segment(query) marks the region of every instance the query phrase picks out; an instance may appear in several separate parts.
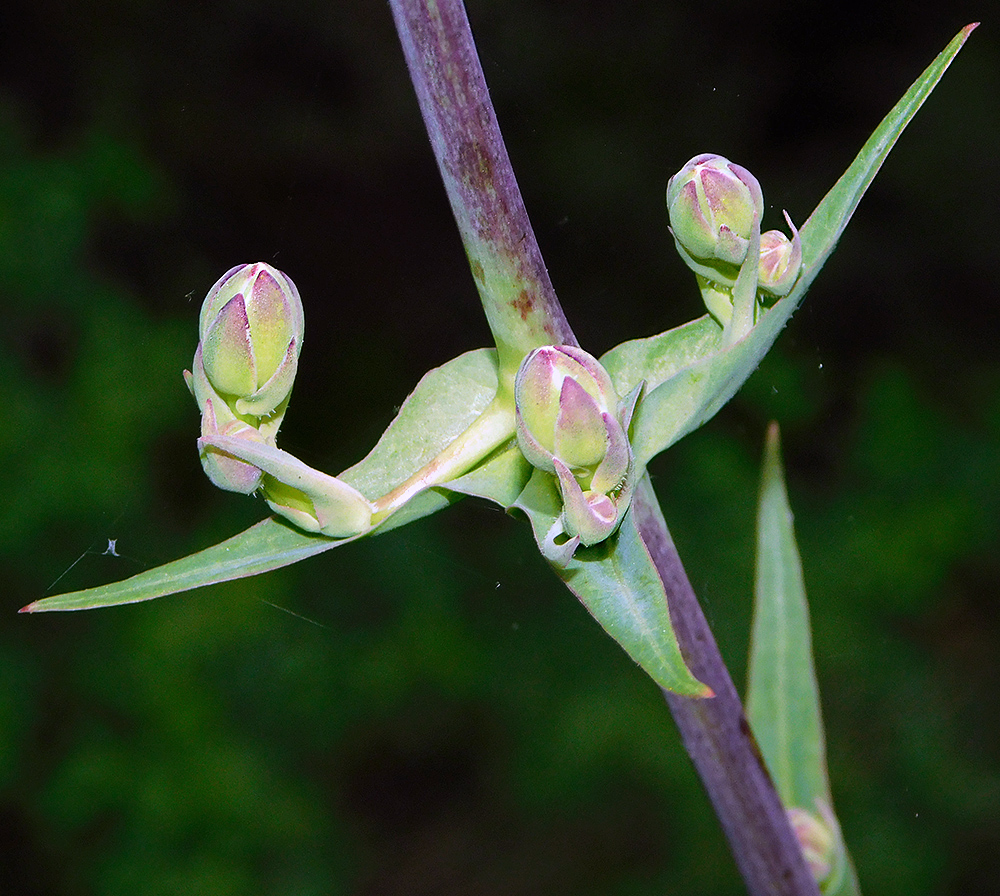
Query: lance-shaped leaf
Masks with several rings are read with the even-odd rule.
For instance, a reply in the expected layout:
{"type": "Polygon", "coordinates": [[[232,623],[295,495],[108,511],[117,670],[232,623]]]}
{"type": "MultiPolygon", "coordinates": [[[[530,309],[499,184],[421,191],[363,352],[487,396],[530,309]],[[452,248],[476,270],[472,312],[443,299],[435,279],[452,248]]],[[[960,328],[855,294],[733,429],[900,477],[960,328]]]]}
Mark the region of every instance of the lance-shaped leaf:
{"type": "MultiPolygon", "coordinates": [[[[338,477],[371,500],[392,490],[456,440],[488,408],[497,390],[496,352],[483,349],[464,354],[425,374],[373,450],[361,461],[338,477]]],[[[346,543],[354,538],[331,538],[305,532],[272,517],[213,547],[115,583],[38,600],[23,608],[22,612],[87,609],[143,601],[191,589],[274,570],[346,543]]],[[[373,534],[383,532],[432,513],[456,501],[457,492],[424,491],[373,529],[373,534]]],[[[486,475],[484,488],[499,485],[486,475]]]]}
{"type": "MultiPolygon", "coordinates": [[[[694,697],[711,697],[712,691],[693,676],[686,666],[673,630],[663,583],[635,526],[631,513],[626,513],[618,531],[606,540],[590,548],[578,547],[565,558],[565,565],[554,561],[553,568],[599,623],[660,686],[678,694],[694,697]]],[[[554,546],[545,544],[562,510],[562,502],[553,476],[537,469],[513,506],[527,514],[541,552],[552,558],[554,546]]]]}
{"type": "Polygon", "coordinates": [[[771,424],[766,441],[757,520],[757,556],[755,590],[755,607],[748,678],[747,715],[783,805],[792,811],[825,895],[858,896],[858,885],[833,812],[818,687],[813,660],[810,622],[802,571],[781,462],[777,424],[771,424]]]}
{"type": "Polygon", "coordinates": [[[733,396],[759,364],[802,299],[830,253],[895,142],[944,73],[975,25],[965,27],[914,83],[878,127],[842,177],[819,204],[801,230],[802,272],[796,285],[788,295],[763,314],[748,335],[725,348],[720,329],[707,317],[651,339],[625,343],[600,359],[610,373],[619,394],[625,394],[644,378],[647,382],[646,394],[637,410],[633,425],[632,443],[639,466],[711,418],[733,396]],[[698,348],[708,352],[697,360],[691,357],[698,348]],[[712,326],[719,333],[718,342],[712,342],[712,326]]]}

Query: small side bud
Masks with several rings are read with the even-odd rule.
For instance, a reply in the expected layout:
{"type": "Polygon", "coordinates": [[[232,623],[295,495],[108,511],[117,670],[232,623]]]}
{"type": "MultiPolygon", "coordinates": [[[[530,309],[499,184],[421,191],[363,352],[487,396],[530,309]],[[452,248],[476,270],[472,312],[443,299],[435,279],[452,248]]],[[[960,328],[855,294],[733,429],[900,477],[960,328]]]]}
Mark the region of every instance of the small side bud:
{"type": "Polygon", "coordinates": [[[759,275],[758,288],[778,298],[789,295],[800,273],[802,262],[801,240],[798,231],[785,211],[785,217],[793,236],[791,240],[780,231],[776,230],[769,231],[761,235],[759,275]]]}
{"type": "Polygon", "coordinates": [[[567,562],[577,544],[594,545],[614,533],[630,502],[634,483],[634,459],[626,430],[639,393],[631,395],[621,403],[606,370],[592,355],[574,346],[543,346],[528,353],[515,378],[516,431],[519,448],[533,466],[555,475],[564,504],[557,531],[550,534],[553,545],[559,534],[570,536],[569,549],[559,552],[561,562],[567,562]]]}
{"type": "Polygon", "coordinates": [[[668,182],[666,197],[671,229],[678,250],[685,262],[694,272],[714,281],[732,286],[746,257],[752,234],[763,214],[763,197],[759,182],[748,170],[716,154],[701,154],[688,161],[668,182]]]}
{"type": "Polygon", "coordinates": [[[834,890],[839,885],[845,861],[844,848],[838,824],[831,809],[824,802],[816,800],[818,813],[795,807],[786,810],[790,823],[802,850],[805,861],[821,890],[825,892],[834,890]]]}

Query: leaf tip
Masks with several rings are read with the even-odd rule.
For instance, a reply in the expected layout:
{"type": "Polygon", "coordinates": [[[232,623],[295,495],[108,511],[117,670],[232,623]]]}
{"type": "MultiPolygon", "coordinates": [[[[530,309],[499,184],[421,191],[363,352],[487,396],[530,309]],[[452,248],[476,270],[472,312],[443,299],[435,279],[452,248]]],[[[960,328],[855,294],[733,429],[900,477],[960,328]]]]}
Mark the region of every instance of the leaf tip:
{"type": "Polygon", "coordinates": [[[38,601],[35,601],[23,607],[18,610],[18,614],[31,614],[35,612],[38,608],[38,601]]]}

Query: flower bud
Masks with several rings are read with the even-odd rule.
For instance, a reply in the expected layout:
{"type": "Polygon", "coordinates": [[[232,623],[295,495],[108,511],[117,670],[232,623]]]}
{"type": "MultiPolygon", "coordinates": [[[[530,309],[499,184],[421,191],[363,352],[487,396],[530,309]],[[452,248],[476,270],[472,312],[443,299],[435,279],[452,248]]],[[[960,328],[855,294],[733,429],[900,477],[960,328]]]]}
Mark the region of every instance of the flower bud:
{"type": "Polygon", "coordinates": [[[272,415],[290,392],[295,375],[304,332],[304,314],[298,290],[287,276],[264,262],[232,268],[210,290],[202,306],[199,323],[202,355],[205,372],[214,390],[231,402],[235,414],[262,418],[272,415]]]}
{"type": "Polygon", "coordinates": [[[620,404],[610,377],[598,360],[576,346],[543,346],[527,354],[515,378],[516,431],[519,448],[532,465],[556,475],[563,501],[562,530],[575,541],[568,554],[580,543],[590,546],[612,535],[631,500],[634,458],[626,433],[636,396],[620,404]]]}
{"type": "Polygon", "coordinates": [[[574,346],[544,346],[529,353],[522,363],[515,380],[515,398],[518,441],[523,453],[532,464],[549,472],[555,472],[553,457],[558,455],[563,462],[573,469],[591,468],[601,461],[607,451],[607,436],[604,415],[615,410],[618,399],[609,375],[600,363],[588,353],[574,346]]]}
{"type": "Polygon", "coordinates": [[[777,297],[786,296],[792,289],[801,269],[802,260],[801,239],[786,211],[785,218],[793,234],[791,241],[778,229],[761,234],[759,275],[758,288],[777,297]]]}
{"type": "Polygon", "coordinates": [[[805,861],[818,884],[825,890],[834,880],[835,873],[839,878],[843,859],[843,847],[840,839],[839,828],[831,809],[817,799],[818,815],[804,809],[795,807],[786,810],[790,823],[802,850],[805,861]]]}
{"type": "Polygon", "coordinates": [[[307,466],[299,459],[277,447],[276,440],[295,375],[304,329],[304,312],[297,289],[288,277],[265,263],[235,267],[214,284],[203,304],[199,321],[200,339],[190,371],[184,371],[184,378],[202,413],[202,422],[198,448],[202,465],[211,482],[221,489],[248,494],[261,491],[271,508],[307,531],[338,538],[354,537],[371,529],[372,504],[361,492],[343,481],[307,466]]]}
{"type": "Polygon", "coordinates": [[[716,154],[702,154],[691,159],[668,182],[666,198],[671,228],[679,253],[691,269],[713,281],[732,285],[746,256],[751,236],[763,213],[763,198],[759,182],[749,171],[716,154]]]}

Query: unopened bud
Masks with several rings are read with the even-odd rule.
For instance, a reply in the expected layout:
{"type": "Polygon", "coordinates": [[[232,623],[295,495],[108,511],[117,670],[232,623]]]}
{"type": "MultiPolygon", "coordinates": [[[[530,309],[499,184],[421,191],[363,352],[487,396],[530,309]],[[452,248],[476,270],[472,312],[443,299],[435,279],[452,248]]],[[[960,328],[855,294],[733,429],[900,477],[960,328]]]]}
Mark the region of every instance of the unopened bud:
{"type": "Polygon", "coordinates": [[[804,859],[814,878],[824,892],[841,875],[844,861],[843,848],[838,825],[831,809],[817,799],[818,814],[796,807],[787,809],[787,814],[793,830],[802,850],[804,859]]]}
{"type": "Polygon", "coordinates": [[[183,376],[202,413],[201,437],[197,440],[202,465],[211,482],[222,489],[249,494],[260,489],[271,508],[305,530],[339,538],[355,537],[371,529],[372,505],[360,491],[339,479],[313,469],[275,444],[295,375],[304,331],[304,312],[297,289],[288,277],[265,263],[234,267],[215,284],[205,299],[199,320],[200,340],[191,370],[183,376]]]}
{"type": "Polygon", "coordinates": [[[802,263],[801,238],[786,211],[785,216],[793,235],[791,240],[779,230],[769,231],[761,235],[759,275],[758,288],[777,297],[783,297],[791,291],[798,277],[802,263]]]}
{"type": "Polygon", "coordinates": [[[668,182],[666,198],[671,228],[679,252],[691,269],[713,281],[732,285],[746,256],[753,230],[763,216],[763,197],[759,182],[748,170],[716,154],[702,154],[691,159],[668,182]]]}
{"type": "Polygon", "coordinates": [[[304,314],[298,291],[287,275],[264,263],[238,266],[226,273],[210,290],[202,306],[199,327],[205,372],[214,389],[230,401],[236,414],[262,418],[272,414],[289,394],[295,376],[304,333],[304,314]]]}
{"type": "Polygon", "coordinates": [[[626,434],[635,396],[621,404],[606,369],[592,355],[574,346],[544,346],[531,351],[523,361],[515,379],[516,428],[518,445],[526,458],[537,468],[556,474],[563,500],[562,529],[576,544],[593,545],[607,538],[615,531],[631,499],[633,487],[633,454],[626,434]]]}

